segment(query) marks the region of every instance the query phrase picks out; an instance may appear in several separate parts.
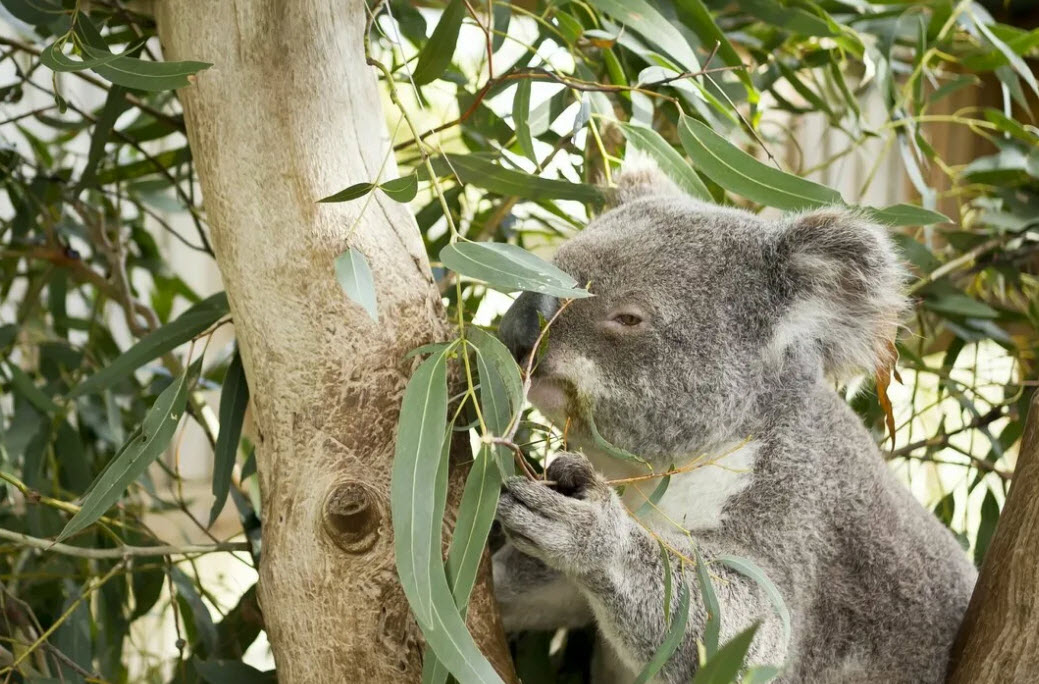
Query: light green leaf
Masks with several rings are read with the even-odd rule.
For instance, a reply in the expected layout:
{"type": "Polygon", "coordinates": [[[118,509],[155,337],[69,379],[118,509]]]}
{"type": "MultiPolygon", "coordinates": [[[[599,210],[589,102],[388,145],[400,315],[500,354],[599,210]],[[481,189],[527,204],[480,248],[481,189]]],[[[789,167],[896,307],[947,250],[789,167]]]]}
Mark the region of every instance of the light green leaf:
{"type": "Polygon", "coordinates": [[[704,46],[709,47],[718,45],[717,54],[727,66],[738,67],[735,72],[743,83],[748,93],[748,100],[753,103],[759,101],[759,95],[746,68],[743,68],[743,61],[725,34],[720,29],[712,17],[710,11],[701,0],[676,0],[675,6],[682,21],[694,31],[704,46]]]}
{"type": "Polygon", "coordinates": [[[405,176],[382,183],[379,186],[382,191],[393,200],[402,203],[408,203],[416,196],[418,187],[418,180],[415,174],[405,176]]]}
{"type": "Polygon", "coordinates": [[[519,81],[513,103],[513,121],[517,140],[526,157],[537,165],[539,164],[533,144],[529,123],[530,105],[531,79],[523,79],[519,81]]]}
{"type": "Polygon", "coordinates": [[[697,672],[693,679],[691,684],[730,684],[736,680],[759,624],[755,623],[751,627],[737,635],[720,649],[714,657],[707,660],[697,672]]]}
{"type": "Polygon", "coordinates": [[[742,681],[742,684],[766,684],[778,677],[782,670],[777,667],[766,665],[755,666],[748,669],[742,681]]]}
{"type": "Polygon", "coordinates": [[[719,644],[721,623],[721,611],[719,602],[710,577],[709,570],[700,553],[698,548],[694,546],[694,556],[696,563],[697,578],[706,615],[706,620],[703,637],[705,651],[707,658],[711,658],[717,653],[719,644]]]}
{"type": "Polygon", "coordinates": [[[349,298],[364,308],[374,322],[378,322],[377,301],[373,276],[365,256],[355,248],[350,248],[335,259],[335,269],[337,280],[349,298]]]}
{"type": "Polygon", "coordinates": [[[131,436],[130,440],[91,485],[80,509],[57,537],[56,541],[61,541],[91,525],[119,500],[125,491],[168,446],[180,422],[190,389],[200,373],[202,362],[201,355],[186,371],[162,392],[144,417],[140,431],[131,436]]]}
{"type": "Polygon", "coordinates": [[[634,684],[645,684],[656,676],[679,647],[684,639],[688,621],[690,600],[690,589],[684,578],[679,584],[679,603],[677,611],[663,640],[651,659],[646,665],[635,680],[634,684]]]}
{"type": "MultiPolygon", "coordinates": [[[[513,421],[519,419],[518,415],[522,408],[523,395],[522,384],[518,367],[508,350],[498,339],[473,325],[466,330],[467,340],[475,350],[480,386],[480,406],[483,418],[491,434],[500,437],[506,434],[513,421]]],[[[515,475],[514,453],[502,445],[494,448],[502,478],[515,475]]]]}
{"type": "Polygon", "coordinates": [[[614,445],[605,439],[599,431],[595,422],[592,409],[584,409],[582,417],[587,424],[596,447],[600,449],[612,457],[617,459],[640,463],[651,469],[650,464],[641,457],[614,445]]]}
{"type": "Polygon", "coordinates": [[[882,209],[866,208],[867,212],[874,221],[892,226],[922,226],[951,221],[948,217],[940,213],[917,206],[902,203],[890,206],[882,209]]]}
{"type": "Polygon", "coordinates": [[[443,12],[438,23],[430,37],[419,53],[412,79],[416,85],[424,85],[440,77],[450,64],[453,54],[458,42],[458,35],[466,10],[464,0],[451,0],[443,12]]]}
{"type": "Polygon", "coordinates": [[[449,154],[434,160],[434,167],[438,175],[445,176],[454,173],[461,183],[476,186],[506,196],[513,196],[534,200],[562,200],[566,199],[595,204],[601,203],[603,198],[601,190],[595,186],[561,180],[548,179],[516,170],[506,168],[494,161],[481,156],[449,154]]]}
{"type": "Polygon", "coordinates": [[[791,617],[780,591],[759,566],[746,558],[733,556],[721,556],[716,561],[755,581],[767,595],[781,621],[785,641],[789,643],[791,632],[791,617]]]}
{"type": "Polygon", "coordinates": [[[591,296],[588,291],[577,287],[577,282],[563,271],[518,246],[506,243],[486,242],[460,242],[447,245],[440,253],[440,259],[444,266],[464,276],[485,282],[494,287],[506,291],[526,290],[566,298],[581,298],[591,296]]]}
{"type": "MultiPolygon", "coordinates": [[[[642,517],[652,513],[662,497],[668,489],[671,477],[670,475],[663,475],[660,479],[656,486],[636,512],[636,517],[642,517]]],[[[669,470],[674,469],[674,464],[667,469],[669,470]]]]}
{"type": "Polygon", "coordinates": [[[760,204],[793,211],[844,203],[838,192],[824,186],[784,172],[757,160],[716,133],[699,121],[686,116],[681,119],[679,133],[683,146],[696,167],[724,188],[760,204]]]}
{"type": "Polygon", "coordinates": [[[67,397],[72,398],[105,389],[117,381],[129,375],[142,365],[174,349],[207,329],[220,318],[228,313],[228,305],[226,293],[220,292],[205,299],[192,306],[176,319],[147,335],[118,357],[109,365],[88,378],[69,392],[67,397]]]}
{"type": "Polygon", "coordinates": [[[349,201],[364,196],[373,190],[376,186],[373,183],[363,182],[354,184],[340,191],[325,197],[318,200],[319,203],[329,203],[349,201]]]}
{"type": "Polygon", "coordinates": [[[209,524],[211,526],[223,508],[231,483],[231,477],[236,458],[245,413],[249,399],[249,389],[242,364],[240,353],[236,350],[224,378],[219,409],[219,432],[214,451],[214,462],[212,488],[215,499],[211,509],[209,524]]]}
{"type": "Polygon", "coordinates": [[[1014,71],[1027,83],[1034,93],[1039,94],[1039,85],[1031,69],[1019,55],[997,36],[993,32],[990,27],[976,17],[972,12],[968,12],[973,20],[974,24],[985,38],[1005,57],[1014,71]]]}
{"type": "Polygon", "coordinates": [[[682,189],[691,196],[708,202],[713,201],[708,189],[693,169],[674,148],[655,131],[650,128],[619,122],[618,126],[630,144],[650,156],[664,173],[682,189]]]}
{"type": "Polygon", "coordinates": [[[644,0],[591,0],[590,4],[639,33],[643,38],[661,49],[689,72],[699,72],[700,64],[693,50],[675,26],[658,12],[654,7],[644,0]]]}
{"type": "Polygon", "coordinates": [[[429,358],[419,365],[405,391],[401,409],[391,481],[391,506],[397,571],[406,596],[427,642],[439,660],[461,681],[477,684],[501,684],[501,680],[474,643],[460,615],[447,579],[440,553],[442,524],[446,499],[446,465],[450,432],[445,436],[447,417],[447,399],[446,354],[440,353],[429,358]]]}

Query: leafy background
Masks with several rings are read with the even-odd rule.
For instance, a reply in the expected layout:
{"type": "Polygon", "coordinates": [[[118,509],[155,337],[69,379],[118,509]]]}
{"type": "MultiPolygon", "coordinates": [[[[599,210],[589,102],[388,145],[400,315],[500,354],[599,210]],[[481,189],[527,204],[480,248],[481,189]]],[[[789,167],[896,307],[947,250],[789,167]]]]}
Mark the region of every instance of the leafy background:
{"type": "MultiPolygon", "coordinates": [[[[913,271],[914,314],[898,340],[900,382],[890,385],[895,443],[885,438],[885,415],[870,377],[843,389],[899,475],[981,561],[1009,484],[1026,404],[1035,388],[1039,317],[1039,131],[1034,125],[1039,14],[1029,2],[750,1],[666,0],[488,3],[453,0],[447,3],[370,2],[369,55],[380,78],[399,176],[375,178],[322,200],[366,203],[372,191],[412,204],[459,341],[427,352],[417,382],[439,384],[444,359],[469,368],[461,395],[439,421],[456,414],[456,429],[505,441],[475,448],[472,482],[492,482],[513,467],[512,443],[536,470],[564,439],[530,412],[519,414],[522,377],[488,335],[515,289],[553,287],[573,293],[573,282],[538,280],[538,261],[598,211],[621,161],[635,149],[652,157],[690,194],[772,213],[836,200],[881,210],[913,271]],[[512,281],[489,283],[474,261],[506,266],[512,281]]],[[[160,62],[153,20],[116,1],[0,0],[0,177],[8,197],[0,202],[0,331],[3,432],[0,455],[0,675],[8,681],[273,681],[253,584],[261,520],[245,409],[249,392],[233,347],[233,330],[215,273],[204,214],[175,91],[207,64],[160,62]]],[[[527,681],[583,682],[591,636],[527,634],[513,641],[518,668],[527,681]]],[[[422,616],[435,614],[457,629],[455,608],[465,604],[468,549],[452,549],[442,587],[409,587],[409,597],[436,655],[456,673],[469,667],[480,682],[478,655],[453,661],[422,616]]],[[[348,246],[330,270],[364,315],[377,315],[363,255],[348,246]]],[[[494,497],[473,495],[460,520],[486,535],[494,497]]],[[[423,445],[398,444],[398,460],[439,453],[439,438],[423,445]]],[[[397,562],[439,565],[438,554],[400,555],[397,562]]],[[[426,488],[423,500],[436,520],[437,495],[426,488]]]]}

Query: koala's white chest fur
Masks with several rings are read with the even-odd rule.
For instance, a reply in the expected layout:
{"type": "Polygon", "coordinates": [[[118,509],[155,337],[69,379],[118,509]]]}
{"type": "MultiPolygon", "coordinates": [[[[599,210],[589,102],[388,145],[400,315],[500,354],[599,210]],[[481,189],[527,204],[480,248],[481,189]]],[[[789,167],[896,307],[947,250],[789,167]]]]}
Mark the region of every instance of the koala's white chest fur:
{"type": "MultiPolygon", "coordinates": [[[[656,479],[626,485],[622,500],[630,510],[637,511],[640,520],[656,531],[673,530],[676,524],[689,531],[702,531],[716,528],[721,525],[725,503],[749,486],[753,478],[753,469],[761,443],[751,441],[741,446],[718,449],[715,453],[720,455],[702,457],[703,466],[671,476],[667,489],[655,505],[644,505],[660,481],[656,479]]],[[[623,478],[645,475],[645,470],[635,465],[595,451],[585,451],[590,460],[609,479],[623,478]]],[[[676,459],[678,468],[694,459],[676,459]]]]}

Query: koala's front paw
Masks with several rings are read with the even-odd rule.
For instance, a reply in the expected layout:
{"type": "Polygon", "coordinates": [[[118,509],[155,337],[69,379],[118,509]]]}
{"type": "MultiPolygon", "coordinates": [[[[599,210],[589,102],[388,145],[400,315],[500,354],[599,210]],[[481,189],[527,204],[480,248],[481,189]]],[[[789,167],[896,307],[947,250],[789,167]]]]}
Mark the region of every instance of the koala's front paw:
{"type": "Polygon", "coordinates": [[[547,469],[546,477],[554,486],[520,477],[509,478],[499,501],[498,516],[508,537],[520,551],[541,559],[548,565],[569,575],[576,576],[605,569],[624,542],[630,522],[614,492],[583,456],[571,453],[559,454],[547,469]]]}

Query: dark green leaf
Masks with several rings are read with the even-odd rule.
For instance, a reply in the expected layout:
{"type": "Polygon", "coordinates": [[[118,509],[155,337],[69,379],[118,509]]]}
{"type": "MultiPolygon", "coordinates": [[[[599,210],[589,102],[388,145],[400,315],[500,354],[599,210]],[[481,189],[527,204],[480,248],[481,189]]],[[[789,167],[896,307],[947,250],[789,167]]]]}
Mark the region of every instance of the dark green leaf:
{"type": "Polygon", "coordinates": [[[717,134],[704,124],[689,117],[683,117],[679,127],[679,132],[682,143],[696,167],[724,188],[761,204],[787,210],[800,210],[844,203],[837,191],[784,172],[758,161],[717,134]]]}
{"type": "Polygon", "coordinates": [[[602,202],[602,193],[600,189],[590,185],[559,180],[548,179],[515,170],[505,168],[492,160],[473,155],[459,155],[449,154],[434,161],[434,167],[439,175],[455,174],[463,184],[473,185],[506,196],[514,196],[534,200],[552,199],[557,200],[566,199],[595,204],[602,202]]]}
{"type": "Polygon", "coordinates": [[[342,202],[356,199],[365,195],[372,191],[376,186],[372,183],[363,182],[352,185],[338,192],[318,200],[318,202],[325,203],[342,202]]]}
{"type": "Polygon", "coordinates": [[[923,226],[946,222],[950,222],[949,218],[940,213],[909,204],[897,204],[882,209],[866,208],[867,212],[873,220],[891,226],[923,226]]]}
{"type": "Polygon", "coordinates": [[[380,189],[388,196],[395,201],[403,203],[407,203],[414,199],[417,193],[418,185],[418,180],[416,174],[410,174],[399,178],[384,182],[379,185],[380,189]]]}
{"type": "Polygon", "coordinates": [[[981,567],[995,531],[1000,515],[1000,507],[991,489],[987,489],[981,507],[981,514],[974,552],[974,561],[977,566],[981,567]]]}
{"type": "Polygon", "coordinates": [[[591,296],[587,291],[578,287],[574,279],[554,266],[518,246],[506,243],[482,242],[459,242],[448,245],[440,252],[440,259],[443,264],[461,275],[483,281],[496,288],[506,291],[523,290],[537,292],[563,298],[581,298],[591,296]]]}
{"type": "Polygon", "coordinates": [[[412,79],[418,85],[424,85],[440,77],[450,64],[453,54],[458,42],[458,35],[466,10],[464,0],[451,0],[443,12],[437,25],[428,41],[420,50],[412,79]]]}
{"type": "Polygon", "coordinates": [[[949,292],[926,297],[923,303],[925,308],[943,314],[975,318],[995,318],[999,316],[999,312],[982,302],[961,293],[949,292]]]}
{"type": "Polygon", "coordinates": [[[277,677],[275,671],[261,671],[240,661],[234,660],[213,660],[205,661],[195,658],[191,661],[195,668],[204,681],[210,684],[277,684],[277,677]]]}
{"type": "MultiPolygon", "coordinates": [[[[658,503],[669,487],[671,475],[664,475],[659,481],[645,501],[636,512],[636,516],[641,517],[651,514],[655,509],[658,503]]],[[[673,468],[673,464],[669,470],[673,468]]]]}
{"type": "Polygon", "coordinates": [[[717,652],[719,644],[721,624],[721,611],[719,602],[711,580],[709,570],[700,553],[698,548],[694,546],[694,558],[696,562],[697,579],[706,616],[703,638],[704,648],[708,659],[713,657],[717,652]]]}
{"type": "Polygon", "coordinates": [[[701,69],[699,62],[690,46],[679,31],[652,6],[644,0],[591,0],[591,4],[642,35],[642,37],[660,48],[686,70],[690,72],[697,72],[701,69]]]}
{"type": "Polygon", "coordinates": [[[92,524],[120,499],[126,489],[146,470],[149,465],[165,451],[175,433],[186,404],[188,393],[201,371],[202,359],[201,355],[183,374],[161,393],[144,418],[141,429],[93,483],[82,504],[81,510],[71,519],[59,535],[57,541],[62,540],[92,524]]]}
{"type": "Polygon", "coordinates": [[[228,312],[228,304],[226,294],[221,291],[192,306],[176,319],[147,335],[136,344],[118,357],[109,365],[88,378],[69,392],[68,396],[72,398],[107,388],[117,381],[129,375],[142,365],[174,349],[204,331],[228,312]]]}
{"type": "Polygon", "coordinates": [[[129,106],[124,88],[117,86],[112,86],[109,90],[103,109],[95,124],[87,159],[77,190],[89,187],[93,184],[96,178],[97,167],[105,151],[105,147],[117,119],[129,106]]]}
{"type": "Polygon", "coordinates": [[[806,10],[795,7],[784,6],[774,0],[743,0],[741,7],[751,14],[759,18],[769,25],[779,27],[796,34],[800,34],[808,36],[827,37],[836,36],[838,32],[832,23],[806,10]]]}
{"type": "Polygon", "coordinates": [[[538,166],[538,160],[534,148],[529,124],[531,79],[523,79],[519,81],[513,103],[513,119],[517,140],[526,157],[538,166]]]}
{"type": "Polygon", "coordinates": [[[360,251],[352,247],[335,259],[335,270],[337,279],[344,291],[350,299],[364,308],[374,322],[378,322],[377,298],[373,276],[366,258],[360,251]]]}
{"type": "Polygon", "coordinates": [[[60,409],[33,381],[17,364],[8,359],[6,366],[11,378],[11,384],[14,390],[22,396],[37,409],[44,413],[57,413],[60,409]]]}
{"type": "Polygon", "coordinates": [[[215,499],[210,513],[209,524],[211,526],[223,508],[229,490],[245,413],[249,402],[249,389],[242,364],[240,353],[236,350],[224,378],[219,409],[219,432],[214,451],[214,462],[212,488],[215,499]]]}

